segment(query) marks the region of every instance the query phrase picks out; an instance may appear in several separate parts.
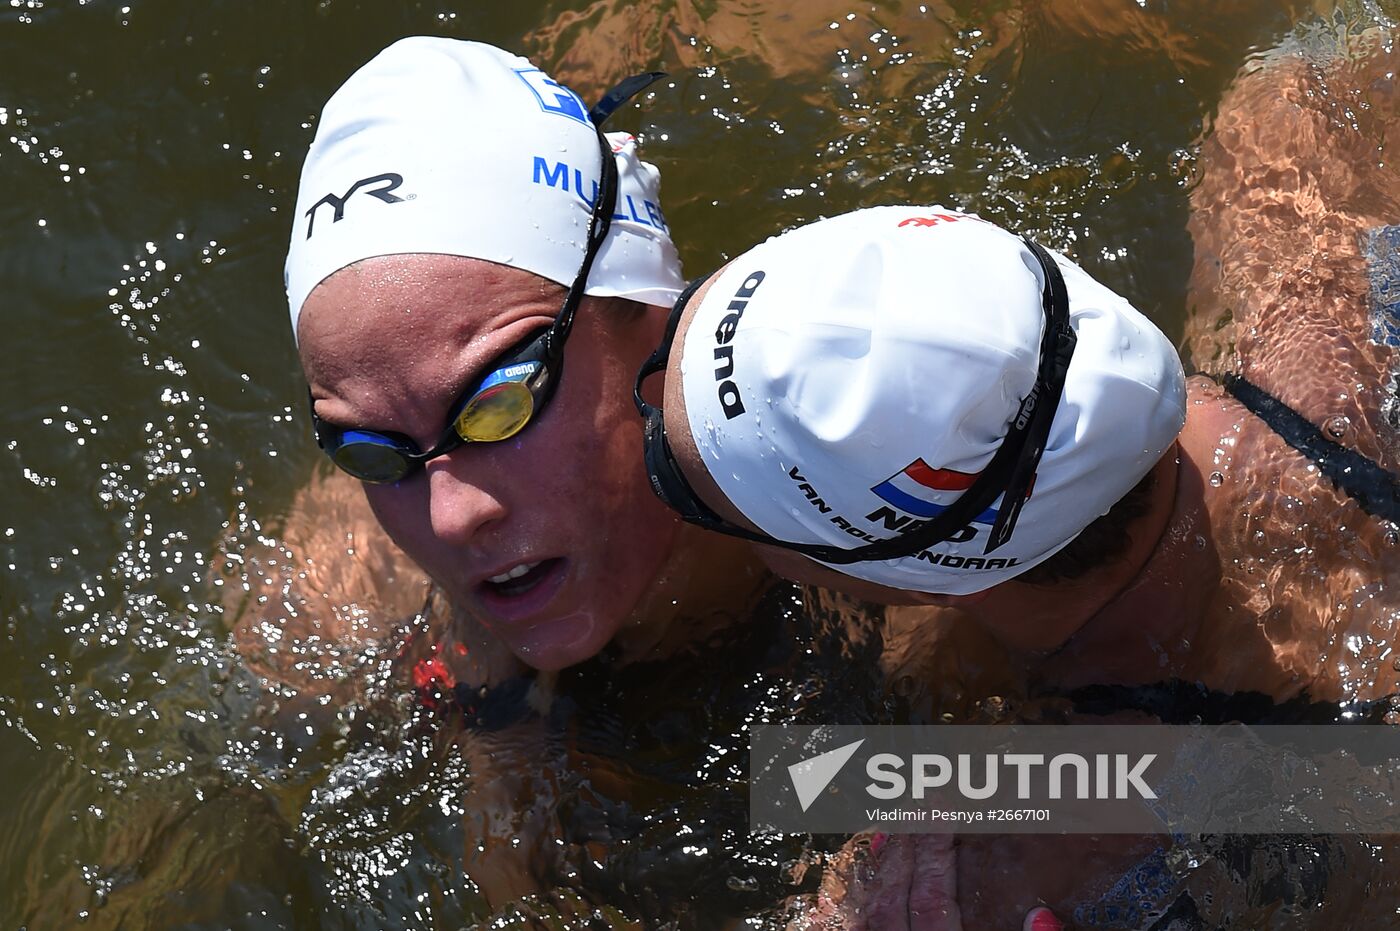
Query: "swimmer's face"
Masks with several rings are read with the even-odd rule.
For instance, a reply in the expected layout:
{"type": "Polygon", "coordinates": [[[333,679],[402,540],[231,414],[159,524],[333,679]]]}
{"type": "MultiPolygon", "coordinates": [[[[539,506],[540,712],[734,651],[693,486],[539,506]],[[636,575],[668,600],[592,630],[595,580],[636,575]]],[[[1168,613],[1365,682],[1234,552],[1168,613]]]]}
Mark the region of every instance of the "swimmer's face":
{"type": "MultiPolygon", "coordinates": [[[[479,619],[524,662],[540,670],[559,669],[596,655],[627,622],[671,552],[680,522],[652,496],[642,465],[640,424],[630,399],[632,377],[664,327],[664,314],[633,312],[634,304],[589,298],[581,306],[565,350],[562,381],[549,405],[520,433],[505,442],[462,445],[397,484],[364,486],[373,511],[394,540],[440,584],[455,604],[479,619]]],[[[367,259],[333,274],[313,291],[300,314],[299,347],[318,415],[333,425],[403,433],[426,449],[442,434],[452,403],[519,339],[556,318],[565,289],[526,272],[478,260],[443,255],[401,255],[367,259]]]]}

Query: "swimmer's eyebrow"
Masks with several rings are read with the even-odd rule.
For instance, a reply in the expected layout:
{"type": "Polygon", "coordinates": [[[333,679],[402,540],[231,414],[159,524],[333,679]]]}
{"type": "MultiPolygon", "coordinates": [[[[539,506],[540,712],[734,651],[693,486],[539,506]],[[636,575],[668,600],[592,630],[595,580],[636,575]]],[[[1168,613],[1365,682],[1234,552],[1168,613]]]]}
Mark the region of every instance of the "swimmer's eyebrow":
{"type": "MultiPolygon", "coordinates": [[[[444,424],[448,419],[448,411],[471,389],[476,386],[497,368],[500,359],[520,344],[520,338],[507,343],[492,355],[484,357],[483,361],[466,366],[464,373],[450,383],[452,387],[444,396],[442,418],[444,424]]],[[[332,416],[327,416],[315,410],[315,403],[339,401],[339,397],[316,397],[310,388],[313,410],[322,422],[339,430],[362,430],[374,433],[408,435],[404,430],[393,430],[332,416]]],[[[548,323],[542,325],[537,329],[543,329],[548,323]]]]}

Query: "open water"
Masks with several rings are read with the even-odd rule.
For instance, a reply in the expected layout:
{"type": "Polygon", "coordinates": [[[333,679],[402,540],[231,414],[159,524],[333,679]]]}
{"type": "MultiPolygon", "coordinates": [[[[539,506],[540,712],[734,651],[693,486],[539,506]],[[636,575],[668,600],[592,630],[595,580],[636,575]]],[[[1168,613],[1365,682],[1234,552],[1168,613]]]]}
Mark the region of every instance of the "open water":
{"type": "MultiPolygon", "coordinates": [[[[590,99],[623,74],[660,67],[672,77],[614,123],[642,131],[647,157],[662,169],[666,212],[689,272],[702,271],[784,227],[857,207],[908,200],[968,208],[1061,248],[1179,337],[1192,263],[1187,201],[1199,148],[1225,86],[1307,20],[1341,32],[1394,31],[1395,5],[1282,0],[1030,2],[791,0],[531,0],[510,4],[345,0],[9,0],[0,10],[0,253],[5,347],[0,390],[0,928],[453,928],[486,920],[496,909],[465,875],[478,837],[509,837],[510,829],[464,823],[459,797],[495,749],[487,732],[472,753],[444,753],[380,653],[349,651],[342,672],[365,683],[355,708],[287,713],[299,700],[260,676],[232,644],[229,588],[244,580],[216,556],[276,542],[289,505],[316,465],[280,282],[298,168],[322,101],[350,72],[395,38],[420,32],[478,39],[526,53],[590,99]]],[[[601,872],[581,855],[554,880],[562,891],[536,909],[548,927],[581,926],[580,914],[626,927],[623,916],[685,911],[699,927],[764,911],[788,891],[776,877],[801,851],[745,841],[731,790],[744,771],[729,764],[734,729],[825,689],[866,695],[845,665],[805,659],[795,685],[758,645],[739,643],[725,656],[732,689],[718,704],[705,677],[631,681],[631,698],[664,691],[674,706],[650,732],[630,732],[609,715],[607,682],[597,683],[592,732],[574,735],[567,751],[590,765],[602,798],[609,768],[650,779],[628,809],[576,800],[561,817],[579,837],[590,818],[630,823],[630,841],[601,872]],[[694,741],[691,766],[670,773],[665,752],[694,741]],[[603,901],[569,910],[570,888],[603,901]],[[738,708],[729,718],[695,708],[738,708]],[[691,830],[710,845],[679,842],[691,830]]],[[[771,624],[808,624],[789,597],[768,602],[771,624]]]]}

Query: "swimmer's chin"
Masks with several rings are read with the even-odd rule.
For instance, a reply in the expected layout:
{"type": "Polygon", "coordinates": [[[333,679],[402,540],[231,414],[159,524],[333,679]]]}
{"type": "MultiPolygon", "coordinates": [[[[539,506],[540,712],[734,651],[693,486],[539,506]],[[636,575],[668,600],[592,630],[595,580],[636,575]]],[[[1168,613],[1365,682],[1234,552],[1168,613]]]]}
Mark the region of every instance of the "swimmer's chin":
{"type": "Polygon", "coordinates": [[[602,652],[610,638],[610,634],[594,615],[588,612],[575,612],[559,617],[533,621],[514,629],[497,632],[515,656],[522,662],[534,669],[543,672],[553,672],[587,661],[602,652]]]}

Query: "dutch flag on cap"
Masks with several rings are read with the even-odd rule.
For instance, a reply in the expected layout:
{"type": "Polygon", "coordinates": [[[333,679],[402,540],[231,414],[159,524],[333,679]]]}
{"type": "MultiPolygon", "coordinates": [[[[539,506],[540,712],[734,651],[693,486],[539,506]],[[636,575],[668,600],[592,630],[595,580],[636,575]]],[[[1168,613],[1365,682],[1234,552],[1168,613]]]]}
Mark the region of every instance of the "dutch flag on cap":
{"type": "MultiPolygon", "coordinates": [[[[966,473],[949,469],[934,469],[920,457],[904,469],[869,490],[895,508],[922,518],[932,518],[943,512],[964,491],[972,485],[980,473],[966,473]]],[[[989,525],[995,523],[998,513],[995,508],[989,507],[973,519],[973,522],[989,525]]]]}

